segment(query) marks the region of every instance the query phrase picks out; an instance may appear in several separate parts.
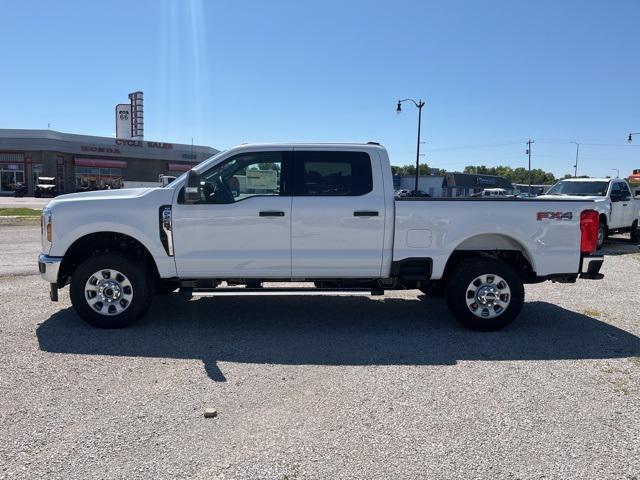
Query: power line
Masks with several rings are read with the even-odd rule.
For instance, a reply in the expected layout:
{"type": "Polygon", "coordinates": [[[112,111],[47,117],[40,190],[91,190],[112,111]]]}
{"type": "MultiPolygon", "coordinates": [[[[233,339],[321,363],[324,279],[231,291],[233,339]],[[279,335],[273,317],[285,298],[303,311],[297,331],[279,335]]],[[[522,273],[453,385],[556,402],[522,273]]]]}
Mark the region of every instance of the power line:
{"type": "MultiPolygon", "coordinates": [[[[430,153],[444,152],[449,151],[468,150],[490,148],[495,148],[507,146],[520,145],[522,142],[503,142],[505,143],[484,144],[453,147],[448,147],[428,149],[423,150],[430,153]]],[[[593,146],[603,146],[626,147],[640,147],[640,144],[633,145],[625,144],[606,143],[588,142],[580,142],[580,145],[593,146]]],[[[563,145],[570,145],[570,141],[560,141],[536,140],[536,143],[544,144],[563,145]]],[[[394,150],[388,152],[391,154],[409,154],[415,152],[412,150],[394,150]]],[[[590,158],[597,159],[597,157],[582,157],[585,158],[590,158]]]]}
{"type": "Polygon", "coordinates": [[[504,143],[483,144],[475,145],[471,145],[456,147],[446,147],[442,148],[428,149],[429,152],[433,152],[448,151],[469,149],[490,148],[495,148],[505,146],[520,145],[522,142],[506,142],[504,143]]]}
{"type": "Polygon", "coordinates": [[[597,143],[583,142],[582,145],[601,146],[605,146],[626,147],[640,147],[640,145],[619,144],[607,143],[597,143]]]}

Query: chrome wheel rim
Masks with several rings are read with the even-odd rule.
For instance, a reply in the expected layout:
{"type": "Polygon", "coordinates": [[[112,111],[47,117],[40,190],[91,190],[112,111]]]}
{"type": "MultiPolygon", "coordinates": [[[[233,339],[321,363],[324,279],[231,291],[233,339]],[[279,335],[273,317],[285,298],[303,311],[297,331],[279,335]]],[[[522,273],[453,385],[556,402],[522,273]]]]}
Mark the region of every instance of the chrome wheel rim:
{"type": "Polygon", "coordinates": [[[511,301],[511,293],[507,282],[500,276],[493,274],[486,274],[476,277],[467,287],[465,296],[467,305],[470,311],[476,316],[480,318],[487,319],[498,317],[506,311],[511,301]]]}
{"type": "Polygon", "coordinates": [[[85,298],[88,304],[93,310],[102,315],[111,316],[120,314],[127,310],[131,304],[133,297],[133,288],[130,281],[125,275],[118,271],[113,269],[102,269],[97,271],[89,277],[85,285],[85,298]]]}

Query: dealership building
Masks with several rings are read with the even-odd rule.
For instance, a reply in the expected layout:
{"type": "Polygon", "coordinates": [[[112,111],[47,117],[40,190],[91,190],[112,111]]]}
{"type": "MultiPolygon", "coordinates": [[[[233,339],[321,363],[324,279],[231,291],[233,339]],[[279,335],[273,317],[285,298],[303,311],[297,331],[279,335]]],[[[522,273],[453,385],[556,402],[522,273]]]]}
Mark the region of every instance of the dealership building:
{"type": "Polygon", "coordinates": [[[159,185],[159,175],[178,175],[219,151],[207,146],[179,144],[142,139],[102,137],[63,133],[49,130],[0,129],[0,195],[11,195],[17,183],[26,184],[28,189],[27,194],[31,196],[39,177],[53,177],[59,194],[88,190],[159,185]]]}

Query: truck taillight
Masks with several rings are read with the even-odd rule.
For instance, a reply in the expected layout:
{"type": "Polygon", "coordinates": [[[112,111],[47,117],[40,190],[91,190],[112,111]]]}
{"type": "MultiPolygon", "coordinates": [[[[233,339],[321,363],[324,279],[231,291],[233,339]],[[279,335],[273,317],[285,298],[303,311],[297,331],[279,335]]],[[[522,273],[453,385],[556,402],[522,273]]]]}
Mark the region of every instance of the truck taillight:
{"type": "Polygon", "coordinates": [[[581,253],[593,253],[596,249],[598,239],[599,215],[597,211],[593,210],[586,210],[581,212],[580,218],[581,240],[581,253]]]}

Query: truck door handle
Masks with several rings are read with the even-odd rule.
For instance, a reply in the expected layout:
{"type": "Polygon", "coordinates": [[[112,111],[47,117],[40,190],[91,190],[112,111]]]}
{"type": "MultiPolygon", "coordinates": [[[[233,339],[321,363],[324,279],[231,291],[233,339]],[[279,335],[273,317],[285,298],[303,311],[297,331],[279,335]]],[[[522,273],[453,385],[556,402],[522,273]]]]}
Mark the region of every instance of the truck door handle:
{"type": "Polygon", "coordinates": [[[265,217],[281,217],[285,216],[285,212],[283,211],[260,211],[258,216],[265,217]]]}
{"type": "Polygon", "coordinates": [[[380,212],[376,211],[355,211],[353,214],[354,216],[359,217],[369,217],[378,216],[380,212]]]}

